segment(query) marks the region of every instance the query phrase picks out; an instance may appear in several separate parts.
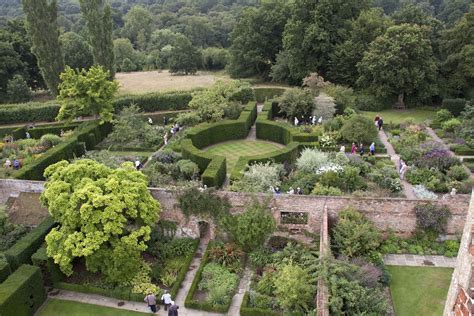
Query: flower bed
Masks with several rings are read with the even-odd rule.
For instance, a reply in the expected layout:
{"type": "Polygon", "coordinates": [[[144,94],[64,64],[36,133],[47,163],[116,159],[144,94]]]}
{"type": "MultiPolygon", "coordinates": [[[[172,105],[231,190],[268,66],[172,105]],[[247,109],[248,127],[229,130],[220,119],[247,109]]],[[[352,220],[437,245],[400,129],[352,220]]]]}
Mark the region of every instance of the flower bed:
{"type": "Polygon", "coordinates": [[[215,241],[211,241],[202,259],[201,264],[196,274],[185,301],[185,307],[212,312],[227,313],[229,309],[234,295],[238,287],[240,276],[244,266],[244,256],[242,252],[232,244],[225,244],[215,241]]]}

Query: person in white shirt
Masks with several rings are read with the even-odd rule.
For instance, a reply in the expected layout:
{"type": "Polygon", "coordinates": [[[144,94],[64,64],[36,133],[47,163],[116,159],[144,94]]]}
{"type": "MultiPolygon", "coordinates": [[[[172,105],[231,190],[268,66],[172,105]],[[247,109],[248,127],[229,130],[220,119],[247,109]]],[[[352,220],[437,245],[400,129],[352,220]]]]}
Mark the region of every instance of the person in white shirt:
{"type": "Polygon", "coordinates": [[[294,126],[298,126],[299,122],[299,121],[296,116],[294,119],[294,126]]]}
{"type": "Polygon", "coordinates": [[[165,292],[162,296],[161,298],[162,302],[164,305],[164,310],[167,311],[167,310],[171,304],[172,301],[171,296],[171,295],[166,289],[165,292]]]}

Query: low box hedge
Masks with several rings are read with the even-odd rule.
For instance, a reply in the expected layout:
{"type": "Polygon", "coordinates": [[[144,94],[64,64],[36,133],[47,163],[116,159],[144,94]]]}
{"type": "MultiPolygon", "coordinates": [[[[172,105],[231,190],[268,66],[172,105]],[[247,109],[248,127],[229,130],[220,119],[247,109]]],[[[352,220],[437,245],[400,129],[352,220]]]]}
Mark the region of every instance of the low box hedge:
{"type": "Polygon", "coordinates": [[[474,148],[472,148],[466,145],[459,144],[455,144],[450,146],[450,150],[454,152],[456,155],[467,156],[474,156],[474,148]]]}
{"type": "Polygon", "coordinates": [[[250,300],[248,291],[246,291],[243,297],[242,303],[240,309],[240,315],[243,316],[281,316],[284,314],[280,312],[276,312],[269,309],[263,309],[259,308],[249,307],[249,300],[250,300]]]}
{"type": "Polygon", "coordinates": [[[143,302],[144,295],[136,294],[137,293],[132,293],[130,288],[123,288],[105,289],[88,285],[77,284],[62,282],[55,282],[54,285],[55,288],[67,290],[81,293],[94,294],[114,298],[121,300],[127,300],[132,301],[143,302]]]}
{"type": "Polygon", "coordinates": [[[14,245],[4,252],[6,258],[11,267],[12,271],[16,270],[19,266],[23,264],[30,263],[30,259],[33,254],[38,250],[44,241],[45,237],[49,232],[56,224],[52,218],[48,217],[39,225],[15,243],[14,245]]]}
{"type": "Polygon", "coordinates": [[[0,257],[0,283],[2,283],[5,279],[9,278],[8,277],[11,273],[11,268],[9,263],[8,262],[8,261],[4,255],[5,254],[1,254],[0,257]]]}
{"type": "Polygon", "coordinates": [[[22,265],[3,282],[0,286],[0,315],[34,315],[38,308],[43,304],[47,297],[44,286],[40,269],[37,267],[29,265],[22,265]]]}

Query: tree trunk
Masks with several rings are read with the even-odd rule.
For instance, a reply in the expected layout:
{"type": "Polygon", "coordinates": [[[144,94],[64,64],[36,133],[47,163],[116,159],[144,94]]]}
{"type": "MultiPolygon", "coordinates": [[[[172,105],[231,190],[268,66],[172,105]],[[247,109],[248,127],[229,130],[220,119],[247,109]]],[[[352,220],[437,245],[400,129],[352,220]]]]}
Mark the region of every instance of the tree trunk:
{"type": "Polygon", "coordinates": [[[398,95],[398,107],[402,109],[405,109],[404,94],[403,92],[398,95]]]}

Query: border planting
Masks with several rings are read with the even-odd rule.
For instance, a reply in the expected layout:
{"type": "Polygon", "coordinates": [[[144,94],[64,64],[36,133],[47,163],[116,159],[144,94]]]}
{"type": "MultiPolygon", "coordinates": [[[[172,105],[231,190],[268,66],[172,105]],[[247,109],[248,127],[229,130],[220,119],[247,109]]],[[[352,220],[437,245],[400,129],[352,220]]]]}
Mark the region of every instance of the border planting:
{"type": "Polygon", "coordinates": [[[284,88],[277,87],[269,88],[262,88],[256,87],[254,88],[253,88],[255,96],[256,101],[260,103],[265,102],[274,98],[282,95],[286,89],[284,88]]]}
{"type": "Polygon", "coordinates": [[[197,164],[202,174],[202,182],[209,187],[219,187],[224,183],[227,171],[226,166],[226,161],[225,157],[214,155],[207,153],[201,149],[211,145],[226,141],[245,138],[257,116],[257,105],[253,102],[247,105],[241,113],[237,120],[226,120],[215,123],[207,123],[201,124],[189,130],[187,137],[181,144],[181,150],[183,158],[191,160],[197,164]]]}

